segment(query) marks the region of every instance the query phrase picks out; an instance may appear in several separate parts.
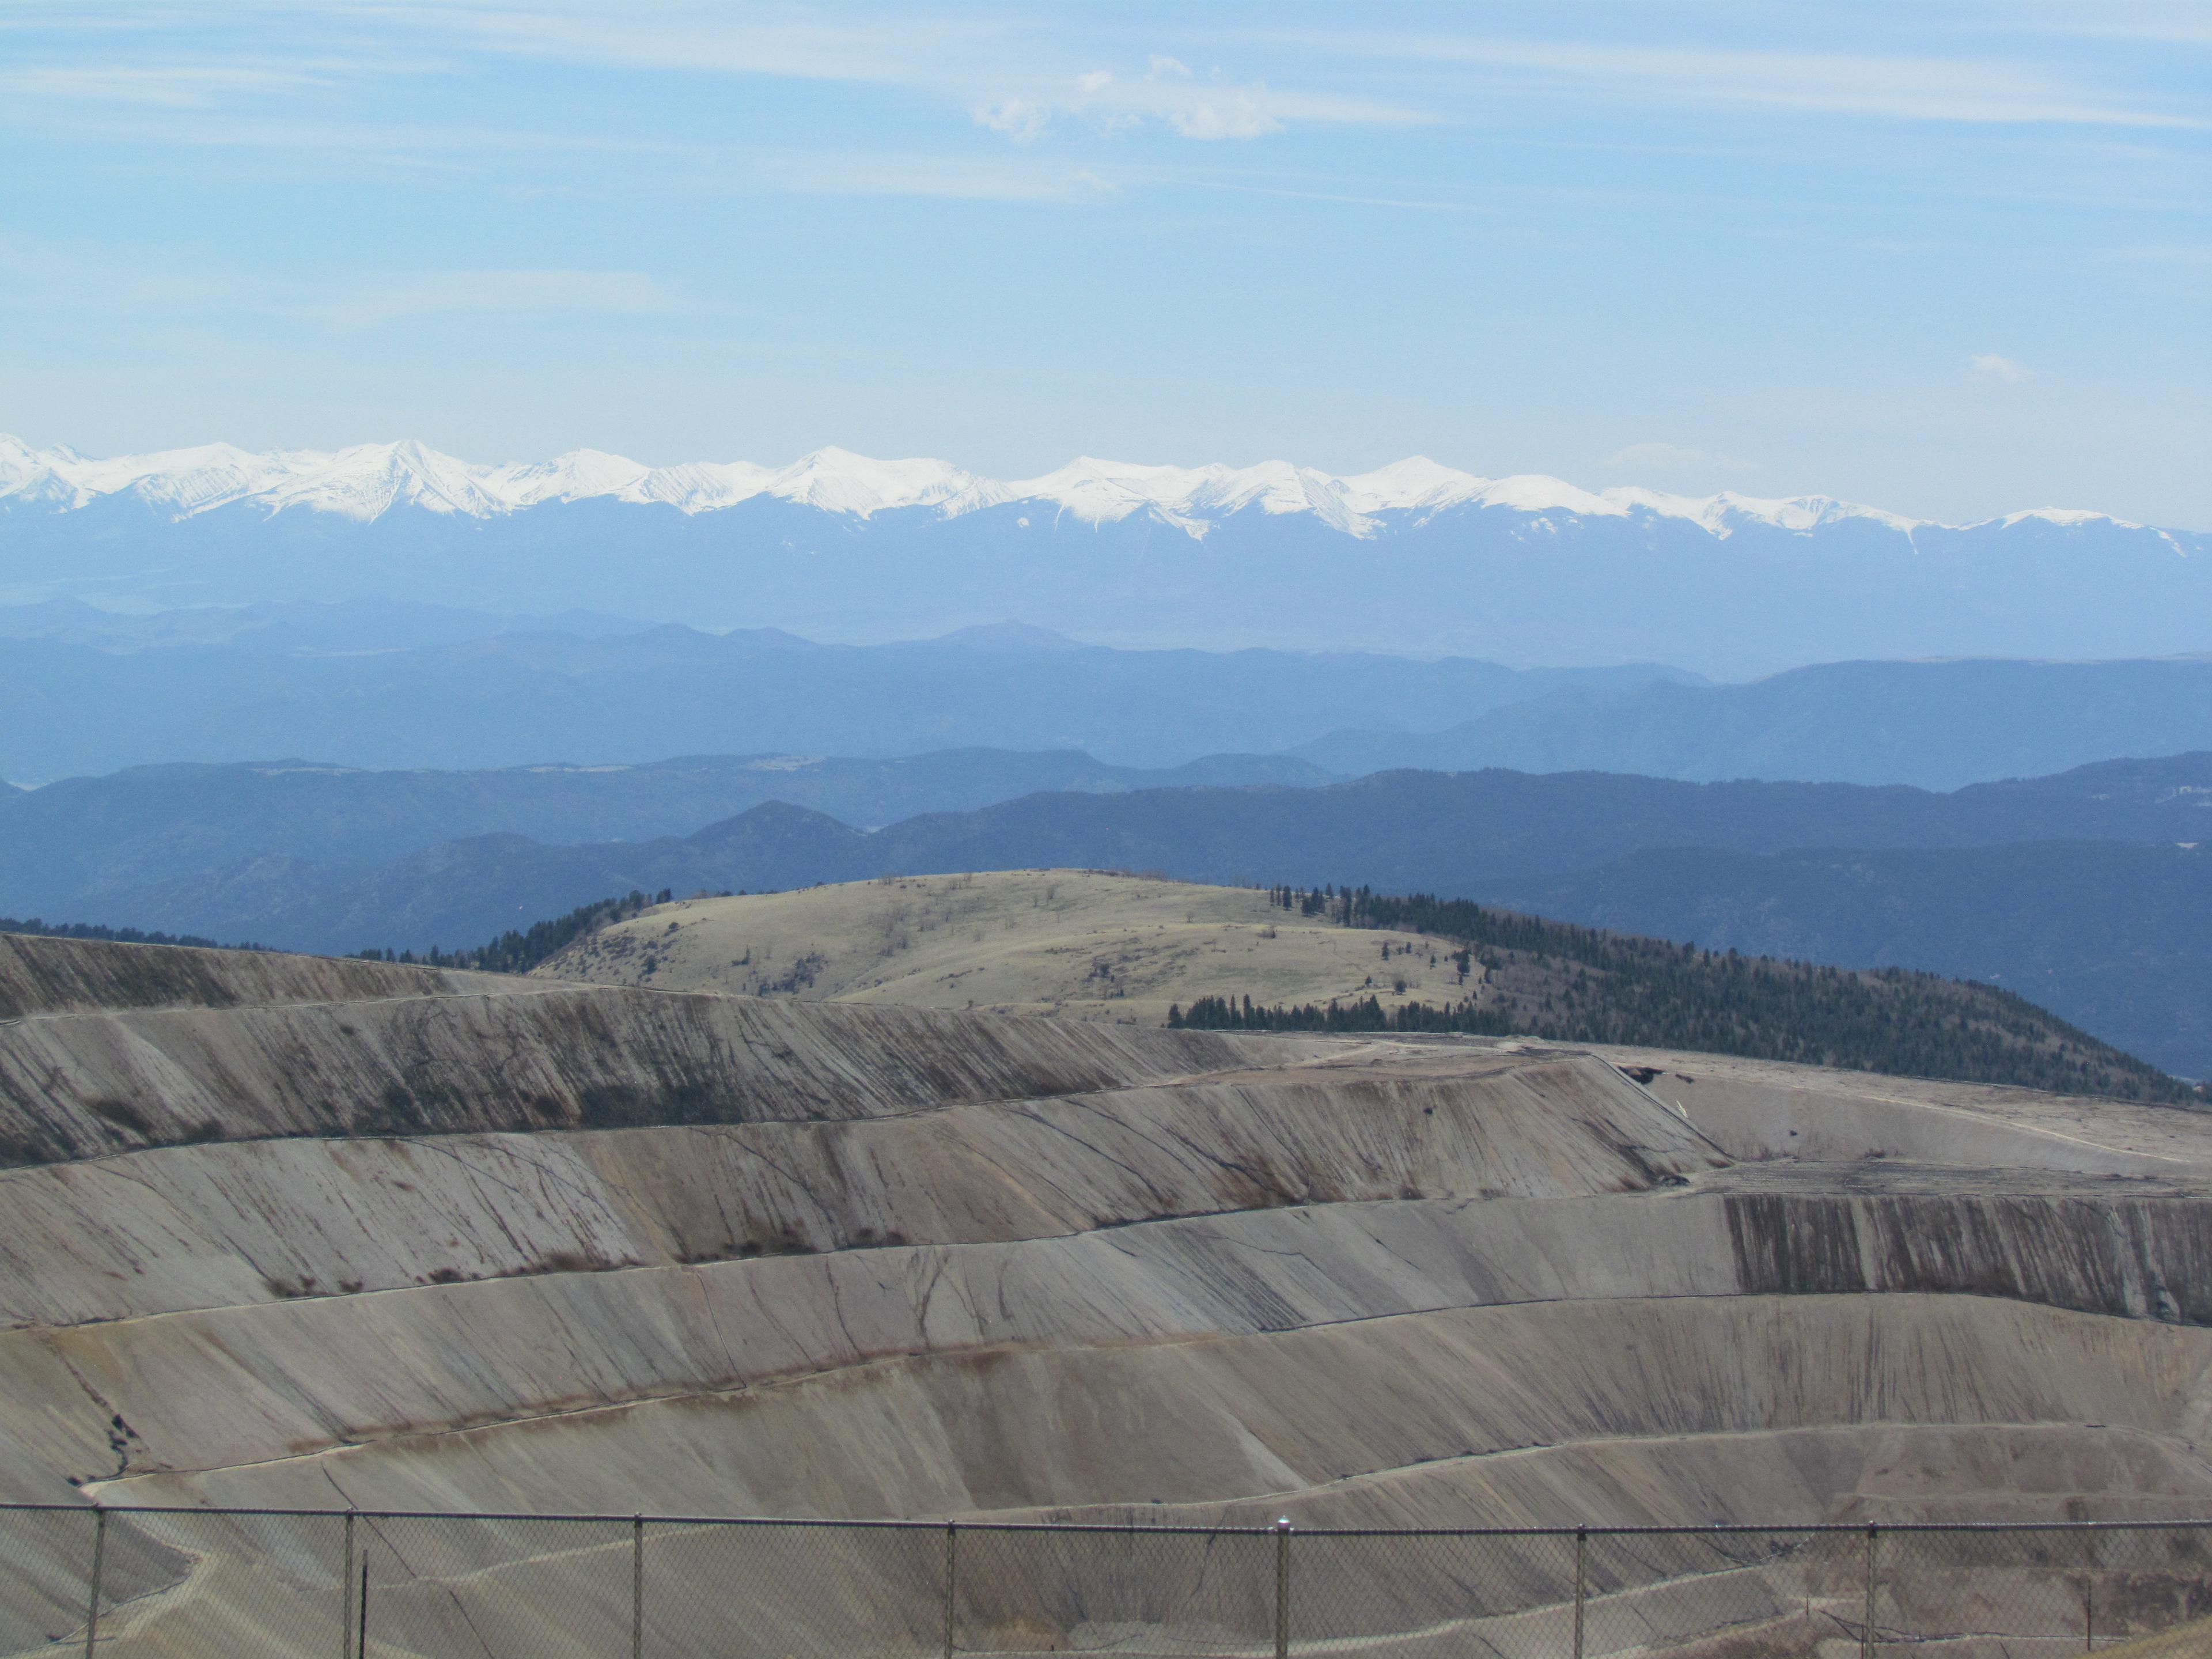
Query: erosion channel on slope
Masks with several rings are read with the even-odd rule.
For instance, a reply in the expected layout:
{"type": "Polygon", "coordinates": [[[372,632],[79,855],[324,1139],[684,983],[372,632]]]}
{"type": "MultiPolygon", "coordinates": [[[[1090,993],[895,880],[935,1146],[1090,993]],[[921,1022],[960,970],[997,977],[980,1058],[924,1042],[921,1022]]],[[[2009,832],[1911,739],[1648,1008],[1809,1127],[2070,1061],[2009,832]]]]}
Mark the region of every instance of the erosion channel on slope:
{"type": "MultiPolygon", "coordinates": [[[[2177,1516],[2199,1510],[2212,1469],[2199,1441],[2212,1387],[2212,1120],[2180,1110],[1719,1059],[1468,1038],[1378,1040],[1194,1032],[1000,1014],[669,992],[276,956],[11,937],[0,941],[0,1498],[452,1510],[1492,1526],[2177,1516]]],[[[103,1640],[185,1653],[241,1589],[185,1553],[150,1547],[117,1559],[136,1588],[103,1640]]],[[[41,1533],[11,1553],[38,1605],[9,1612],[9,1652],[66,1625],[76,1542],[41,1533]]],[[[270,1559],[251,1594],[279,1599],[307,1570],[270,1559]]],[[[803,1625],[809,1589],[794,1577],[781,1613],[803,1625]]]]}

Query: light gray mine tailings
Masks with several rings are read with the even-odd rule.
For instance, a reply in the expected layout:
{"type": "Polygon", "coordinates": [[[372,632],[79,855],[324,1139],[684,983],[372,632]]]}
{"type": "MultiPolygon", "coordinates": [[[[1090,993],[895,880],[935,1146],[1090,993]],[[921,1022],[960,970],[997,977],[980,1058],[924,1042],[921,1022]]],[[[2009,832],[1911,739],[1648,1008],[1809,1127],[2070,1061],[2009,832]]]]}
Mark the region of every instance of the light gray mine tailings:
{"type": "MultiPolygon", "coordinates": [[[[557,985],[361,963],[0,938],[0,1499],[388,1510],[1237,1522],[1389,1527],[2162,1516],[2205,1510],[2212,1463],[2197,1444],[2212,1386],[2212,1121],[2180,1112],[1692,1057],[1493,1044],[1244,1036],[557,985]]],[[[215,1571],[154,1553],[114,1639],[143,1638],[228,1595],[215,1571]]],[[[32,1550],[21,1583],[78,1571],[32,1550]]]]}

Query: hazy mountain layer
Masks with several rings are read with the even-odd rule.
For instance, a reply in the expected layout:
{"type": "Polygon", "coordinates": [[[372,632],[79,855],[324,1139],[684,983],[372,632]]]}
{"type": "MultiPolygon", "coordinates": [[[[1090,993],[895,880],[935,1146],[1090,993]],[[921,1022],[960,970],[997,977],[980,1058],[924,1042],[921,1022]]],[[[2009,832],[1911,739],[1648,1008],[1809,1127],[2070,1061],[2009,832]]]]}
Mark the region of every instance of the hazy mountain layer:
{"type": "Polygon", "coordinates": [[[1501,765],[1528,771],[1606,770],[1705,781],[1743,777],[1915,785],[1940,790],[1997,777],[2029,777],[2116,757],[2148,757],[2212,747],[2212,659],[2090,663],[1978,661],[1840,663],[1806,668],[1744,684],[1710,685],[1660,682],[1609,688],[1571,688],[1492,709],[1440,732],[1340,731],[1294,751],[1345,776],[1401,766],[1456,771],[1501,765]]]}
{"type": "Polygon", "coordinates": [[[2212,839],[2212,753],[2108,764],[1941,794],[1910,788],[1753,782],[1705,785],[1597,774],[1397,774],[1322,789],[1241,787],[1317,779],[1291,760],[1223,756],[1164,778],[1103,766],[1081,755],[955,751],[891,763],[709,757],[632,768],[530,768],[485,773],[364,773],[306,764],[148,769],[0,798],[0,910],[325,949],[465,944],[627,888],[777,888],[905,870],[1076,866],[1164,868],[1206,879],[1331,881],[1472,895],[1598,866],[1643,848],[1705,847],[1759,854],[1811,847],[1919,848],[2077,840],[2164,843],[2212,839]],[[816,811],[740,811],[768,800],[816,811]],[[1137,787],[1202,780],[1237,787],[1137,787]],[[869,836],[850,826],[889,821],[892,827],[869,836]]]}
{"type": "Polygon", "coordinates": [[[1028,753],[972,749],[883,761],[795,756],[699,757],[637,765],[543,765],[487,771],[368,771],[295,760],[254,765],[148,767],[0,796],[0,912],[63,914],[100,892],[165,882],[273,856],[326,866],[374,866],[457,838],[505,832],[553,844],[641,840],[684,835],[771,799],[809,806],[853,825],[879,825],[925,813],[969,810],[1040,791],[1109,792],[1200,784],[1304,786],[1329,781],[1316,767],[1287,757],[1218,756],[1163,772],[1109,766],[1076,751],[1028,753]]]}
{"type": "Polygon", "coordinates": [[[861,647],[820,645],[769,629],[720,636],[673,626],[625,635],[501,632],[488,617],[463,641],[409,644],[452,621],[413,609],[345,606],[292,612],[247,628],[222,613],[175,631],[222,634],[222,642],[148,647],[173,635],[146,628],[83,638],[83,618],[73,615],[33,637],[0,638],[0,775],[27,783],[170,762],[258,761],[293,754],[349,766],[466,768],[661,760],[679,754],[910,755],[960,746],[1082,750],[1122,766],[1176,766],[1209,754],[1281,750],[1346,726],[1445,726],[1482,710],[1574,684],[1633,684],[1676,670],[1512,671],[1488,662],[1344,653],[1130,652],[1084,647],[1034,630],[990,627],[944,640],[861,647]]]}
{"type": "Polygon", "coordinates": [[[161,763],[261,760],[287,754],[357,767],[496,767],[550,762],[649,762],[683,753],[916,754],[955,746],[1084,750],[1118,766],[1172,767],[1207,754],[1289,750],[1341,776],[1398,767],[1625,771],[1701,781],[1740,777],[1915,784],[1929,787],[2048,773],[2101,759],[2212,748],[2212,660],[1856,662],[1805,668],[1747,684],[1714,686],[1663,666],[1517,672],[1463,658],[1425,662],[1376,654],[1109,650],[1012,624],[970,629],[939,641],[861,647],[817,645],[773,629],[719,636],[587,616],[529,620],[396,602],[208,608],[135,617],[59,602],[0,609],[0,698],[23,717],[0,726],[0,772],[25,782],[161,763]]]}

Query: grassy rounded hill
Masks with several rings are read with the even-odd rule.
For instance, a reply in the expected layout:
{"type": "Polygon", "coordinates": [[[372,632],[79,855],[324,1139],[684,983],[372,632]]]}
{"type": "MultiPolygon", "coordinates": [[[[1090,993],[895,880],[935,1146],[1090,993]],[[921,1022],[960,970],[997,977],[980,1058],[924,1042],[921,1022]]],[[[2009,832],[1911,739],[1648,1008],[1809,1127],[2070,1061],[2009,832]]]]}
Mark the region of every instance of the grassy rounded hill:
{"type": "Polygon", "coordinates": [[[1208,995],[1293,1004],[1379,996],[1385,1006],[1463,996],[1481,976],[1477,966],[1464,984],[1443,941],[1407,932],[1352,929],[1279,908],[1263,890],[1202,885],[1114,872],[1059,869],[888,878],[772,894],[684,900],[661,905],[586,936],[535,970],[545,977],[684,990],[943,1008],[1030,1012],[1142,1024],[1163,1024],[1171,1006],[1208,995]]]}
{"type": "Polygon", "coordinates": [[[1032,1012],[1139,1025],[1167,1023],[1178,1006],[1189,1023],[1214,1029],[1447,1031],[1692,1050],[1865,1071],[2197,1105],[2203,1097],[2190,1086],[2003,989],[1910,970],[1842,969],[1709,951],[1431,897],[1212,886],[1097,870],[1040,869],[880,878],[769,894],[648,903],[639,894],[533,969],[544,977],[670,990],[948,1009],[1032,1012]]]}

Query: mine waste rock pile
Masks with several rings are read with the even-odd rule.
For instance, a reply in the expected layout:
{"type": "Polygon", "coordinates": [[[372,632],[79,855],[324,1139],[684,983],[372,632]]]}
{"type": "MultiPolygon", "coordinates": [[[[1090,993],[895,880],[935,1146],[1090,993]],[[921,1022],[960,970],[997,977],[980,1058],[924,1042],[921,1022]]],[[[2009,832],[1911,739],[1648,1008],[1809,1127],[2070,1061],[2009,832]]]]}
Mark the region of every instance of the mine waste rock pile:
{"type": "MultiPolygon", "coordinates": [[[[1085,1522],[1399,1528],[2160,1518],[2202,1513],[2212,1492],[2212,1120],[2186,1111],[1733,1060],[1498,1041],[1249,1035],[591,985],[354,961],[9,937],[0,956],[0,1498],[20,1504],[1085,1522]]],[[[338,1651],[337,1565],[241,1522],[220,1552],[114,1528],[107,1652],[246,1651],[245,1632],[303,1632],[295,1651],[338,1651]]],[[[9,1516],[0,1649],[23,1652],[82,1630],[85,1526],[9,1516]]],[[[445,1587],[483,1652],[526,1652],[545,1598],[477,1562],[445,1587]]],[[[748,1582],[742,1620],[787,1653],[826,1601],[820,1575],[795,1570],[748,1582]]],[[[564,1613],[581,1644],[626,1651],[628,1602],[564,1613]]],[[[1029,1645],[1080,1646],[1081,1607],[1063,1607],[1029,1645]]],[[[847,1560],[837,1605],[866,1601],[865,1572],[847,1560]]],[[[691,1577],[695,1597],[737,1576],[727,1561],[691,1577]]],[[[591,1544],[629,1562],[628,1529],[591,1544]]]]}

